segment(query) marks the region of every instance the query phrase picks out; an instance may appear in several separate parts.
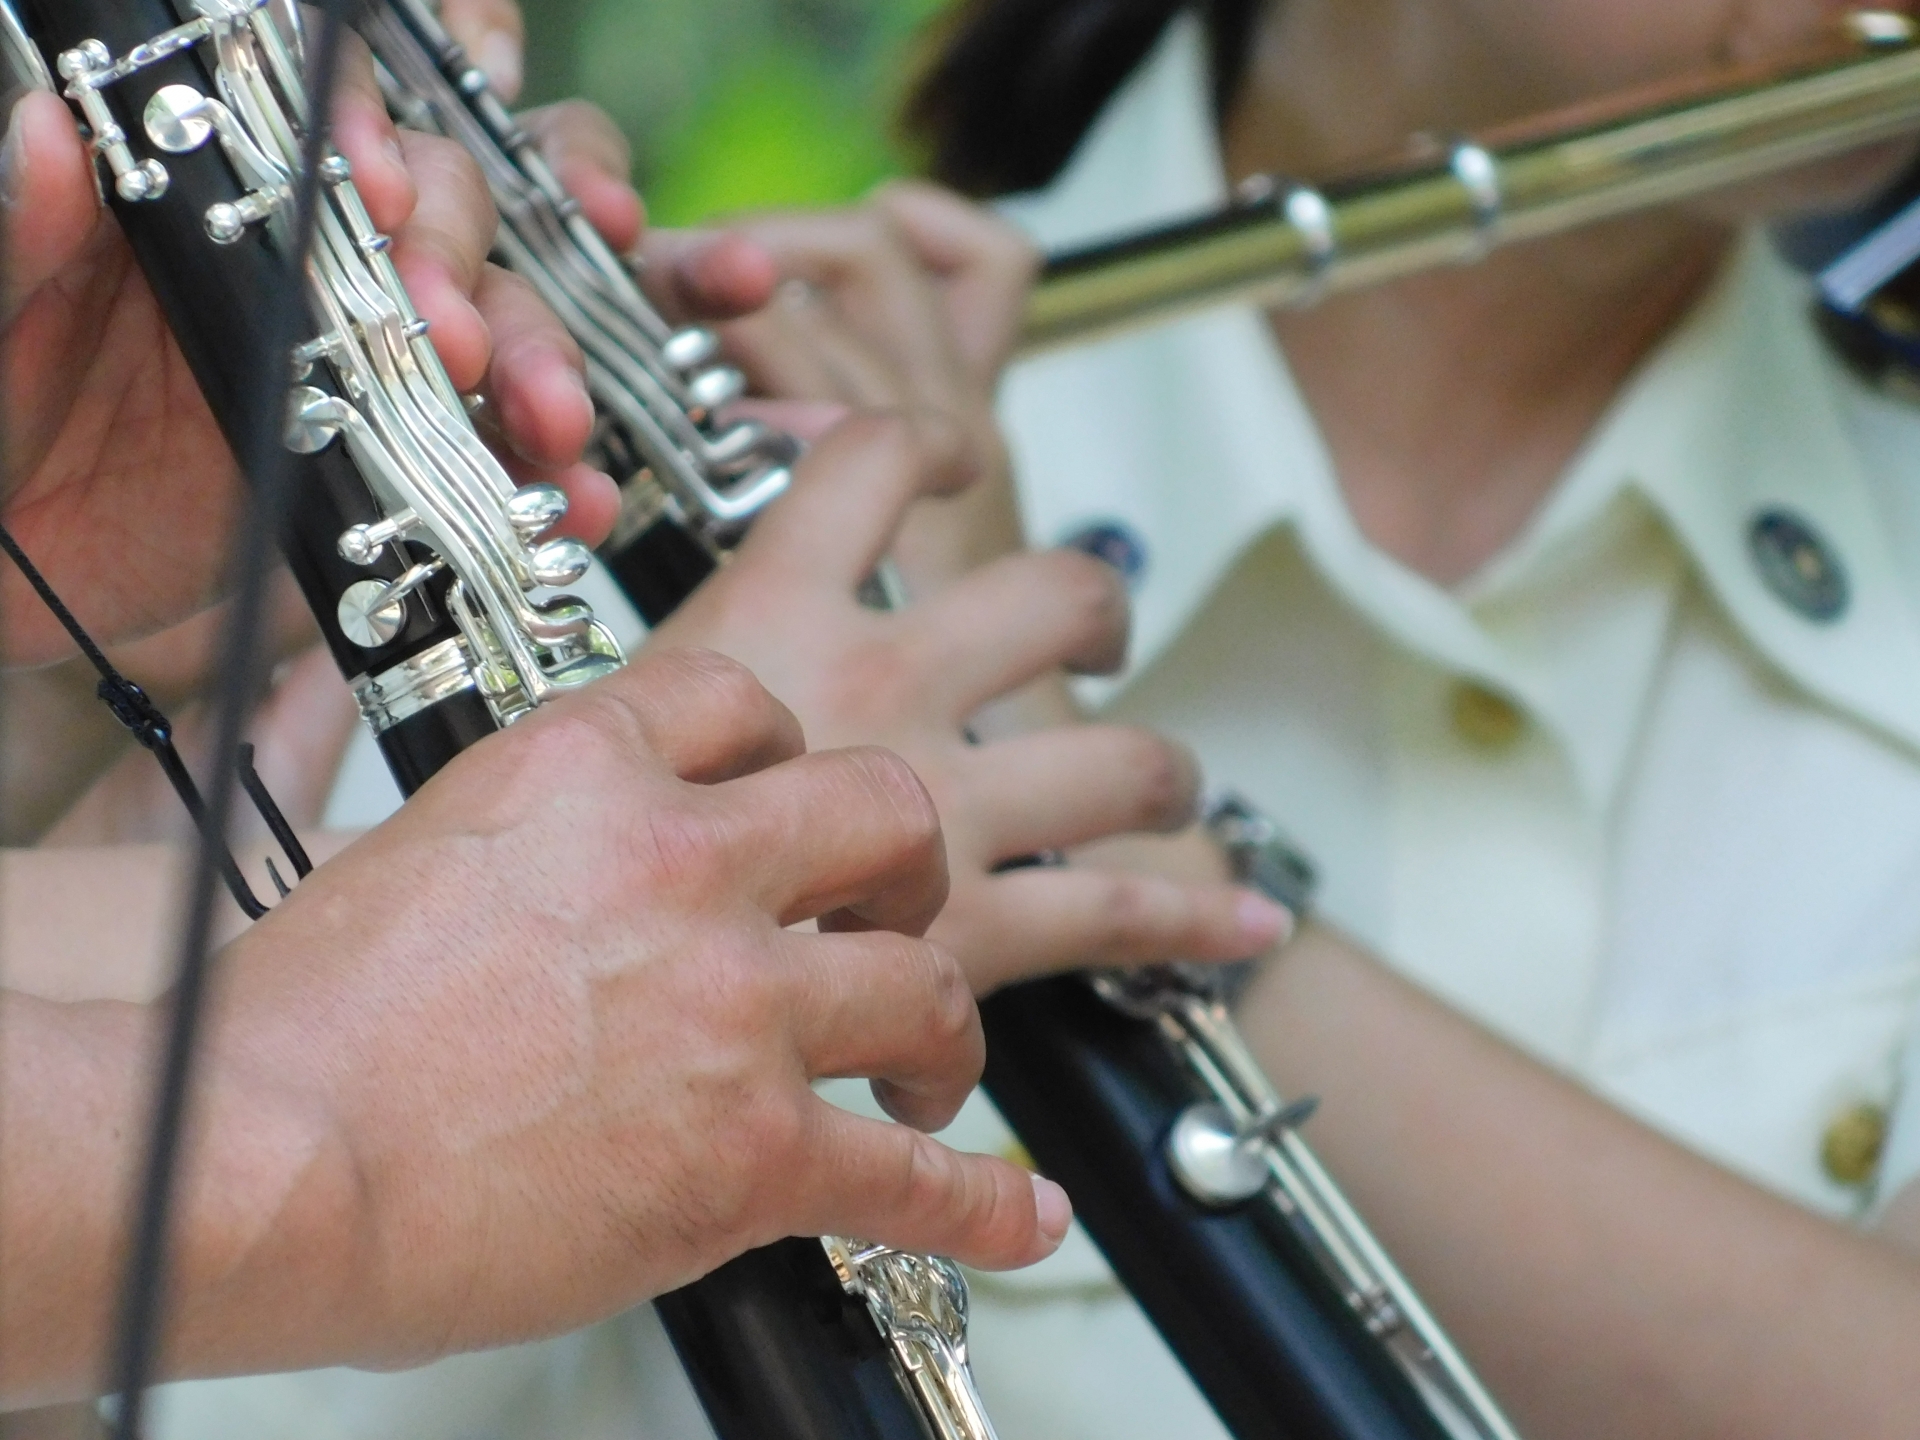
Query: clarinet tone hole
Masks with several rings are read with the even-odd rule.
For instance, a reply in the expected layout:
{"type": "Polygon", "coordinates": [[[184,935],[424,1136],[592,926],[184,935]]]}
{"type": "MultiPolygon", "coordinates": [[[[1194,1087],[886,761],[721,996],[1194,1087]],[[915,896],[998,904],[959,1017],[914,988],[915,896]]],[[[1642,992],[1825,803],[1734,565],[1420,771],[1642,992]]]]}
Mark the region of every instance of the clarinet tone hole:
{"type": "Polygon", "coordinates": [[[145,108],[143,119],[146,132],[152,143],[162,150],[176,154],[187,153],[204,145],[213,134],[214,124],[208,113],[206,98],[189,84],[168,84],[155,92],[145,108]]]}
{"type": "Polygon", "coordinates": [[[337,609],[337,617],[341,631],[350,642],[364,649],[377,649],[389,643],[400,633],[405,619],[404,602],[388,599],[390,583],[382,580],[370,579],[353,583],[341,596],[337,609]]]}
{"type": "Polygon", "coordinates": [[[284,442],[289,450],[299,454],[317,454],[328,446],[338,433],[338,428],[328,416],[334,410],[333,397],[313,386],[301,386],[289,394],[288,421],[284,442]]]}
{"type": "Polygon", "coordinates": [[[1190,1197],[1209,1208],[1228,1208],[1252,1200],[1264,1191],[1271,1176],[1260,1146],[1251,1144],[1238,1132],[1224,1109],[1216,1104],[1200,1103],[1189,1106],[1177,1119],[1166,1143],[1166,1155],[1173,1175],[1190,1197]]]}

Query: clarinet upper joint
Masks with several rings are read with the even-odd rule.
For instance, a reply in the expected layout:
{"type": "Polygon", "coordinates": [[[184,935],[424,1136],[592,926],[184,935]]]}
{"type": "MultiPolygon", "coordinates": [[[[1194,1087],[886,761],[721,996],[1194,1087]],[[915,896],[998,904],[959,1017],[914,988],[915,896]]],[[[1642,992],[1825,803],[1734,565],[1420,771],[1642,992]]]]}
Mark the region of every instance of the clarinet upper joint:
{"type": "MultiPolygon", "coordinates": [[[[587,682],[621,663],[619,646],[582,600],[542,594],[578,582],[592,561],[583,543],[554,533],[566,515],[566,495],[548,483],[517,488],[481,440],[442,365],[354,186],[345,157],[326,154],[305,288],[317,334],[290,355],[287,448],[306,456],[343,444],[370,493],[379,518],[349,527],[337,546],[343,560],[374,572],[343,586],[333,618],[343,639],[383,664],[354,682],[368,720],[380,731],[448,695],[478,689],[498,724],[506,724],[552,695],[587,682]],[[377,653],[400,637],[415,605],[458,632],[421,653],[388,660],[377,653]]],[[[162,160],[139,157],[104,92],[153,64],[203,47],[212,92],[175,81],[155,89],[140,114],[141,138],[161,154],[187,156],[216,141],[241,191],[206,208],[202,226],[213,243],[231,246],[256,233],[284,254],[293,241],[293,200],[311,108],[303,73],[304,38],[299,8],[287,0],[190,0],[193,18],[115,59],[104,44],[90,40],[61,54],[57,65],[122,202],[156,202],[168,193],[170,178],[162,160]]]]}

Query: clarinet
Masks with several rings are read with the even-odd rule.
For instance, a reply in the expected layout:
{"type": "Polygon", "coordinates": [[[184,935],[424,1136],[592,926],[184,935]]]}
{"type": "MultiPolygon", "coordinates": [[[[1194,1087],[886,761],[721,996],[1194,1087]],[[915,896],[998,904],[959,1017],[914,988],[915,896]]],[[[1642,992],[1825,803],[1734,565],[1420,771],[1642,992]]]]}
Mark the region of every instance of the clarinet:
{"type": "MultiPolygon", "coordinates": [[[[1514,1440],[1514,1432],[1431,1315],[1295,1131],[1313,1106],[1284,1103],[1247,1048],[1212,973],[1175,965],[1137,974],[1066,977],[1011,987],[982,1004],[989,1045],[984,1087],[1041,1167],[1075,1194],[1078,1216],[1233,1433],[1245,1440],[1514,1440]]],[[[753,424],[717,429],[713,412],[742,388],[706,331],[670,331],[558,184],[535,148],[419,0],[386,0],[362,26],[390,80],[395,114],[458,139],[480,158],[504,219],[498,257],[529,280],[568,322],[588,355],[601,460],[624,481],[622,521],[601,556],[649,624],[662,619],[723,561],[757,512],[784,490],[796,445],[753,424]]],[[[714,1362],[749,1337],[746,1323],[722,1331],[698,1322],[713,1344],[684,1346],[694,1292],[682,1292],[661,1307],[702,1396],[713,1410],[714,1362]]],[[[881,606],[899,603],[898,587],[884,568],[864,597],[881,606]]],[[[1241,867],[1243,880],[1260,880],[1258,862],[1241,867]]]]}
{"type": "Polygon", "coordinates": [[[548,700],[618,668],[624,658],[609,631],[574,597],[535,600],[532,591],[577,583],[592,558],[580,541],[549,536],[566,511],[565,494],[550,484],[517,487],[482,443],[407,297],[340,156],[325,160],[313,253],[304,277],[291,276],[284,254],[306,110],[299,11],[291,0],[141,0],[30,0],[3,18],[16,47],[31,42],[80,116],[115,213],[215,416],[240,454],[251,367],[264,344],[262,295],[296,292],[305,300],[284,440],[296,466],[294,507],[282,543],[289,563],[402,791],[414,792],[461,750],[548,700]]]}
{"type": "MultiPolygon", "coordinates": [[[[511,117],[422,3],[368,5],[357,22],[376,57],[389,107],[404,124],[453,137],[477,158],[502,216],[495,258],[527,279],[581,343],[598,418],[590,453],[609,472],[626,477],[619,520],[602,556],[645,620],[658,624],[711,573],[756,514],[787,488],[798,447],[791,437],[754,422],[720,425],[716,412],[745,390],[740,372],[718,362],[718,338],[703,329],[673,330],[657,315],[511,117]]],[[[993,1433],[967,1366],[965,1280],[953,1262],[841,1237],[789,1239],[744,1255],[655,1304],[713,1426],[722,1439],[991,1440],[993,1433]]]]}

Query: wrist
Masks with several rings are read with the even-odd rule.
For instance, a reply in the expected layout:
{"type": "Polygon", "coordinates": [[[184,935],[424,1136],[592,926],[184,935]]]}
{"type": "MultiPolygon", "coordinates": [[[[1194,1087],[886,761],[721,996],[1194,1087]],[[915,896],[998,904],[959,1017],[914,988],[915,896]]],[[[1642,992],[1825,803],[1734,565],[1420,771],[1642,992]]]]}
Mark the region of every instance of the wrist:
{"type": "MultiPolygon", "coordinates": [[[[364,1242],[371,1229],[367,1193],[350,1148],[321,1096],[298,1086],[310,1067],[283,1051],[266,1067],[210,1051],[195,1104],[197,1141],[183,1154],[176,1227],[176,1308],[168,1347],[199,1373],[248,1373],[309,1368],[356,1359],[382,1327],[369,1287],[364,1242]]],[[[222,1023],[244,1028],[247,1017],[223,1014],[222,1023]]]]}

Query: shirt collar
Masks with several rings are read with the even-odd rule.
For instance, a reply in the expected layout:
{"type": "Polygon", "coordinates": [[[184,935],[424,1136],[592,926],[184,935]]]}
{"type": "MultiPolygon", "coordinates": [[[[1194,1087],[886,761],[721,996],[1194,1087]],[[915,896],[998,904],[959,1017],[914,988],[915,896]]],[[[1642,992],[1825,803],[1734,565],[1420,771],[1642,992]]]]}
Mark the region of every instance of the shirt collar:
{"type": "MultiPolygon", "coordinates": [[[[1322,576],[1390,637],[1439,664],[1511,691],[1559,734],[1595,801],[1613,793],[1664,643],[1666,607],[1685,561],[1756,650],[1804,689],[1920,749],[1920,629],[1844,411],[1849,381],[1806,322],[1806,286],[1757,235],[1744,244],[1707,297],[1639,370],[1531,527],[1467,587],[1449,593],[1372,547],[1350,519],[1321,438],[1264,319],[1252,309],[1221,310],[1142,334],[1040,358],[1015,369],[1006,397],[1016,456],[1029,476],[1068,464],[1099,477],[1100,499],[1049,482],[1028,488],[1029,524],[1044,543],[1103,504],[1152,536],[1155,574],[1137,599],[1133,675],[1173,640],[1241,555],[1272,527],[1289,524],[1322,576]],[[1844,616],[1826,625],[1803,618],[1767,589],[1748,546],[1752,518],[1766,509],[1784,509],[1811,525],[1847,567],[1852,595],[1844,616]],[[1591,666],[1568,664],[1565,643],[1528,644],[1502,617],[1581,606],[1580,573],[1610,556],[1636,555],[1642,601],[1618,607],[1607,624],[1576,614],[1574,627],[1612,650],[1604,696],[1594,691],[1591,666]],[[1664,544],[1642,544],[1647,524],[1664,528],[1664,544]]],[[[1229,193],[1214,128],[1202,27],[1184,14],[1098,120],[1068,168],[1048,191],[1007,202],[1007,213],[1049,248],[1079,244],[1219,206],[1229,193]]]]}

